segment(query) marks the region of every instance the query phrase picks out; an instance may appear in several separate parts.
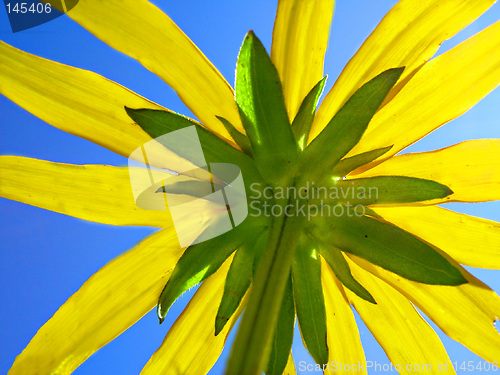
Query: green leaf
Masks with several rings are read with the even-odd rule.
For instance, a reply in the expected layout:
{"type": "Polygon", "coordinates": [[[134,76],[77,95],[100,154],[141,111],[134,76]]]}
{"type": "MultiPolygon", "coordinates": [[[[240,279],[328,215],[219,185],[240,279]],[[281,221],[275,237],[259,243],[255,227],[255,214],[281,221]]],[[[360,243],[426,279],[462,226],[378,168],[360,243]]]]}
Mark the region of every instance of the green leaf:
{"type": "Polygon", "coordinates": [[[297,156],[297,148],[291,128],[285,105],[281,83],[278,73],[260,40],[250,31],[245,38],[238,57],[235,87],[235,96],[244,128],[252,146],[253,155],[262,176],[268,181],[278,180],[287,173],[297,156]]]}
{"type": "Polygon", "coordinates": [[[343,285],[349,289],[361,298],[376,305],[376,303],[373,297],[352,275],[348,264],[341,251],[335,247],[322,242],[321,254],[328,264],[333,272],[343,285]]]}
{"type": "Polygon", "coordinates": [[[417,178],[400,176],[378,176],[374,177],[338,181],[335,185],[341,201],[346,202],[352,205],[396,204],[420,202],[428,200],[443,198],[453,193],[448,187],[435,181],[417,178]]]}
{"type": "Polygon", "coordinates": [[[295,118],[292,123],[292,130],[300,150],[302,150],[306,147],[309,133],[313,122],[318,102],[319,99],[323,91],[327,77],[325,76],[313,87],[303,101],[295,118]]]}
{"type": "MultiPolygon", "coordinates": [[[[157,138],[170,132],[192,126],[195,126],[202,147],[203,153],[207,163],[232,163],[238,165],[244,174],[244,177],[249,176],[254,180],[257,172],[252,159],[244,153],[236,149],[228,143],[218,137],[214,134],[188,118],[172,112],[148,109],[133,109],[124,107],[128,114],[141,128],[153,138],[157,138]]],[[[168,149],[187,160],[192,162],[198,159],[197,150],[193,150],[192,145],[192,138],[182,140],[181,138],[177,144],[170,144],[168,149]]]]}
{"type": "Polygon", "coordinates": [[[396,68],[387,70],[366,83],[356,91],[337,113],[323,130],[304,150],[301,165],[303,169],[307,171],[311,169],[311,177],[316,178],[324,174],[324,170],[330,170],[359,142],[371,119],[403,72],[404,68],[396,68]]]}
{"type": "Polygon", "coordinates": [[[332,175],[336,177],[344,177],[349,173],[360,167],[369,163],[381,156],[390,150],[393,146],[392,145],[387,147],[375,149],[376,150],[369,151],[344,159],[340,160],[335,166],[332,171],[332,175]]]}
{"type": "Polygon", "coordinates": [[[223,294],[215,320],[215,336],[219,334],[238,307],[243,297],[251,284],[252,276],[253,250],[253,246],[249,244],[246,244],[238,249],[234,257],[227,275],[223,294]]]}
{"type": "Polygon", "coordinates": [[[313,227],[313,234],[315,238],[327,242],[343,251],[360,257],[370,262],[404,277],[410,280],[428,284],[441,285],[459,285],[467,282],[459,270],[452,265],[447,259],[427,243],[420,240],[409,233],[391,224],[369,217],[346,216],[330,217],[327,225],[319,221],[316,225],[324,225],[313,227]]]}
{"type": "Polygon", "coordinates": [[[223,234],[209,240],[190,246],[184,253],[179,260],[174,269],[171,276],[163,290],[159,298],[157,309],[157,314],[161,324],[162,323],[170,307],[179,296],[187,290],[201,282],[214,273],[233,252],[244,243],[247,239],[253,235],[255,228],[247,219],[235,228],[223,234]]]}
{"type": "Polygon", "coordinates": [[[291,277],[290,277],[286,287],[274,335],[272,347],[267,367],[266,375],[281,375],[283,372],[286,366],[293,341],[295,318],[295,311],[293,297],[293,286],[291,277]]]}
{"type": "Polygon", "coordinates": [[[294,298],[300,330],[306,347],[314,359],[319,364],[324,364],[328,363],[328,356],[326,316],[323,292],[321,278],[321,265],[317,249],[309,243],[303,241],[296,249],[295,256],[292,267],[294,298]]]}
{"type": "Polygon", "coordinates": [[[244,152],[250,156],[252,156],[252,152],[250,142],[248,138],[242,133],[237,130],[229,121],[222,117],[218,116],[216,116],[221,122],[236,143],[244,152]]]}

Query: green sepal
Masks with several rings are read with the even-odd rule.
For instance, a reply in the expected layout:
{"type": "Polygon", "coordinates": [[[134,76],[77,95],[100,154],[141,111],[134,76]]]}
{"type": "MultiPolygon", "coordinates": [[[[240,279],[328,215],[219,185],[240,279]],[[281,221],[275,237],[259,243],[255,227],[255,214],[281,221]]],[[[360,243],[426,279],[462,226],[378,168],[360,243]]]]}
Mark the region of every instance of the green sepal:
{"type": "Polygon", "coordinates": [[[273,343],[265,375],[281,375],[283,372],[286,366],[293,341],[295,318],[295,311],[293,295],[293,286],[291,277],[290,277],[285,290],[276,328],[274,334],[273,343]]]}
{"type": "Polygon", "coordinates": [[[215,337],[219,334],[240,304],[243,297],[251,284],[252,277],[253,247],[251,244],[246,244],[238,249],[235,254],[228,272],[226,278],[223,295],[219,307],[215,320],[215,337]]]}
{"type": "Polygon", "coordinates": [[[441,199],[453,193],[451,189],[446,186],[435,181],[411,177],[399,176],[377,176],[373,177],[337,181],[335,185],[337,189],[342,194],[346,193],[346,197],[341,196],[340,201],[347,202],[352,205],[398,204],[421,202],[434,199],[441,199]]]}
{"type": "MultiPolygon", "coordinates": [[[[208,164],[213,163],[230,163],[235,164],[240,167],[245,177],[251,176],[249,178],[256,181],[258,175],[253,160],[246,154],[238,150],[208,130],[188,118],[173,112],[149,109],[133,109],[125,107],[127,114],[147,133],[153,138],[157,138],[173,131],[182,129],[191,126],[195,126],[202,148],[205,159],[208,164]]],[[[178,143],[169,145],[168,149],[183,158],[189,161],[197,160],[198,156],[191,146],[192,139],[186,139],[186,142],[179,141],[178,143]]],[[[246,185],[248,179],[244,179],[246,185]]]]}
{"type": "MultiPolygon", "coordinates": [[[[258,374],[266,370],[274,333],[282,303],[282,297],[289,279],[291,266],[303,224],[302,218],[297,215],[279,215],[270,217],[271,221],[265,247],[260,258],[252,284],[252,288],[247,306],[237,333],[228,362],[226,373],[231,374],[251,375],[258,374]]],[[[286,198],[275,200],[284,207],[287,202],[286,198]]]]}
{"type": "Polygon", "coordinates": [[[251,144],[249,140],[246,135],[237,130],[228,120],[220,116],[216,116],[223,125],[235,142],[244,152],[250,156],[252,156],[251,144]]]}
{"type": "Polygon", "coordinates": [[[278,73],[260,40],[250,31],[245,38],[239,53],[236,72],[235,89],[235,99],[238,106],[243,125],[252,146],[253,156],[256,161],[258,169],[266,181],[279,181],[282,177],[287,175],[297,156],[297,148],[286,109],[281,83],[278,73]]]}
{"type": "Polygon", "coordinates": [[[319,99],[323,91],[327,77],[325,76],[313,87],[303,101],[292,123],[292,130],[299,148],[301,151],[306,147],[309,133],[313,122],[317,106],[319,99]]]}
{"type": "Polygon", "coordinates": [[[227,258],[250,237],[256,228],[247,219],[235,228],[214,238],[189,246],[177,263],[159,298],[157,309],[157,314],[161,324],[162,323],[169,309],[176,299],[186,291],[204,280],[218,270],[227,258]]]}
{"type": "Polygon", "coordinates": [[[256,240],[254,247],[254,256],[252,268],[252,277],[256,276],[255,275],[260,261],[267,244],[270,231],[267,229],[263,231],[263,232],[256,240]]]}
{"type": "Polygon", "coordinates": [[[440,285],[460,285],[467,282],[461,272],[433,247],[396,226],[389,223],[365,216],[359,217],[355,215],[349,216],[345,215],[341,217],[331,217],[326,225],[319,220],[312,230],[315,238],[329,243],[343,251],[360,257],[372,263],[397,274],[410,280],[427,284],[440,285]]]}
{"type": "Polygon", "coordinates": [[[330,170],[359,142],[369,123],[389,92],[401,75],[405,68],[393,68],[380,74],[359,88],[342,107],[322,131],[306,148],[301,159],[301,169],[306,171],[312,168],[311,177],[316,178],[324,174],[324,170],[330,170]]]}
{"type": "Polygon", "coordinates": [[[333,246],[323,243],[322,242],[321,254],[333,272],[342,284],[361,298],[371,303],[376,304],[375,300],[371,294],[353,277],[349,265],[341,251],[333,246]]]}
{"type": "Polygon", "coordinates": [[[348,158],[340,160],[335,166],[331,172],[333,176],[338,177],[344,177],[349,173],[360,167],[369,163],[388,152],[393,146],[392,145],[387,147],[377,149],[358,154],[348,158]]]}
{"type": "Polygon", "coordinates": [[[302,337],[306,347],[314,359],[319,365],[328,363],[327,329],[326,322],[326,313],[321,278],[321,265],[318,251],[314,245],[303,240],[296,249],[295,256],[292,266],[293,287],[295,303],[298,321],[302,337]]]}

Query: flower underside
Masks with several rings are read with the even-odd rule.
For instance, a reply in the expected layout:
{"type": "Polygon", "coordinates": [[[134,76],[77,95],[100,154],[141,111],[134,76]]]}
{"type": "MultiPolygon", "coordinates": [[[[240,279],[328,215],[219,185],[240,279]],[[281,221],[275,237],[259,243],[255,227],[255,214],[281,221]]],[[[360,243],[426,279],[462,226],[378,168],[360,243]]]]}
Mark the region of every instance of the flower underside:
{"type": "Polygon", "coordinates": [[[499,269],[500,223],[451,211],[437,205],[449,202],[483,202],[500,200],[500,139],[469,140],[440,150],[395,155],[436,129],[462,115],[497,87],[500,80],[500,21],[440,55],[435,55],[443,41],[468,26],[496,2],[492,0],[399,0],[352,57],[319,105],[326,78],[323,71],[335,1],[279,0],[271,43],[271,60],[253,32],[246,37],[238,60],[235,90],[196,45],[164,12],[147,0],[85,0],[67,15],[115,50],[135,59],[174,90],[200,123],[183,117],[96,73],[37,57],[0,41],[0,93],[45,122],[129,158],[129,168],[104,165],[73,165],[10,155],[0,155],[0,196],[96,223],[162,228],[95,273],[41,328],[14,362],[9,374],[49,373],[68,374],[157,306],[160,322],[179,295],[196,284],[202,283],[141,374],[207,374],[218,359],[235,324],[244,310],[225,373],[241,375],[296,373],[290,348],[296,315],[304,343],[316,361],[315,371],[366,373],[367,364],[354,309],[400,373],[401,366],[427,363],[438,373],[444,365],[453,374],[454,367],[438,335],[422,315],[433,321],[445,334],[496,366],[500,345],[500,337],[493,323],[499,317],[500,297],[461,266],[499,269]],[[322,366],[326,360],[355,367],[336,369],[322,366]]]}
{"type": "MultiPolygon", "coordinates": [[[[278,72],[258,38],[250,31],[242,44],[237,64],[235,98],[246,135],[239,131],[226,118],[218,117],[235,142],[234,146],[192,121],[175,113],[159,110],[126,108],[128,115],[153,138],[195,125],[207,163],[233,163],[241,169],[248,198],[246,202],[249,214],[243,222],[230,231],[209,240],[192,245],[183,254],[159,297],[157,312],[161,323],[169,308],[182,293],[209,277],[234,253],[215,321],[215,335],[219,334],[238,308],[252,284],[252,294],[236,344],[244,348],[252,347],[252,337],[261,334],[270,336],[263,348],[246,351],[245,358],[260,357],[267,374],[281,374],[286,366],[293,338],[294,322],[296,313],[305,345],[318,364],[328,363],[325,304],[321,279],[322,258],[344,286],[361,298],[374,304],[376,300],[351,274],[348,256],[354,255],[406,278],[420,283],[440,285],[459,285],[467,282],[461,272],[435,247],[385,220],[370,208],[377,205],[403,205],[447,197],[453,193],[448,187],[431,180],[399,176],[382,176],[356,179],[347,176],[353,171],[376,160],[387,152],[391,147],[377,149],[346,158],[347,154],[360,140],[370,121],[402,74],[403,66],[386,70],[359,88],[345,103],[319,135],[307,144],[319,99],[325,83],[324,77],[304,99],[293,122],[288,117],[278,72]],[[257,318],[265,312],[267,322],[257,318]]],[[[207,187],[217,191],[230,184],[224,177],[210,170],[212,177],[208,180],[187,174],[187,180],[167,184],[158,189],[157,194],[179,194],[202,198],[207,187]]],[[[229,366],[229,373],[237,373],[242,354],[236,345],[229,366]]],[[[170,150],[190,161],[190,150],[181,143],[170,150]]],[[[221,212],[231,211],[229,207],[221,207],[221,212]]],[[[212,224],[217,223],[218,217],[213,217],[212,224]]]]}

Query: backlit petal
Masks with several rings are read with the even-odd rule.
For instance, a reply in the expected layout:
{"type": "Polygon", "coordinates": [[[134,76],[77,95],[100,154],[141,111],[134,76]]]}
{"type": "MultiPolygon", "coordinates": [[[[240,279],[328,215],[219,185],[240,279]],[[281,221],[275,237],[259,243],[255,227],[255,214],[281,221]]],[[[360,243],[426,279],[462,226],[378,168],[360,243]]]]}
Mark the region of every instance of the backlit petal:
{"type": "Polygon", "coordinates": [[[17,358],[9,373],[10,375],[21,374],[69,374],[96,351],[123,332],[154,307],[160,293],[183,249],[179,248],[174,228],[168,228],[154,234],[140,243],[137,247],[112,261],[91,277],[55,314],[38,332],[21,354],[17,358]]]}
{"type": "MultiPolygon", "coordinates": [[[[313,125],[312,136],[316,136],[324,127],[345,102],[361,85],[387,69],[404,66],[406,67],[404,74],[394,90],[395,93],[408,81],[423,64],[433,56],[442,42],[455,34],[476,19],[493,4],[496,0],[423,0],[419,1],[409,0],[402,0],[396,4],[384,18],[347,65],[332,89],[324,99],[313,125]]],[[[468,59],[465,55],[460,58],[468,59]]]]}
{"type": "Polygon", "coordinates": [[[410,281],[354,256],[350,256],[358,265],[389,284],[410,300],[446,334],[489,362],[498,361],[500,349],[500,335],[493,324],[500,315],[500,297],[486,285],[471,275],[462,268],[462,274],[467,278],[468,283],[458,286],[446,286],[428,285],[410,281]]]}
{"type": "Polygon", "coordinates": [[[500,21],[499,21],[451,50],[427,63],[409,82],[398,95],[375,115],[359,144],[351,151],[351,155],[389,145],[394,145],[388,153],[381,158],[387,158],[420,139],[437,128],[467,111],[499,85],[500,81],[500,21]]]}
{"type": "Polygon", "coordinates": [[[376,306],[360,298],[350,291],[346,290],[350,300],[367,326],[384,350],[394,366],[398,365],[405,370],[407,365],[415,370],[413,366],[426,365],[425,373],[439,374],[443,372],[438,366],[450,369],[449,373],[454,374],[453,368],[445,349],[438,336],[427,322],[421,316],[407,298],[381,280],[371,275],[351,261],[349,261],[353,274],[369,291],[377,302],[376,306]]]}
{"type": "Polygon", "coordinates": [[[226,339],[246,304],[246,299],[242,300],[240,307],[230,319],[219,335],[215,336],[215,319],[223,291],[226,277],[232,258],[231,256],[219,270],[205,281],[200,287],[182,313],[171,328],[161,346],[154,354],[141,372],[142,375],[155,374],[206,374],[216,361],[222,351],[226,339]]]}
{"type": "Polygon", "coordinates": [[[61,64],[32,55],[12,47],[0,41],[0,93],[4,95],[39,118],[64,131],[87,139],[126,157],[134,150],[151,139],[125,112],[124,107],[162,109],[162,107],[95,73],[61,64]]]}
{"type": "Polygon", "coordinates": [[[166,227],[172,225],[170,214],[168,210],[145,210],[138,207],[135,202],[132,191],[128,169],[103,165],[76,165],[57,163],[24,157],[10,156],[0,156],[0,196],[57,212],[87,220],[106,224],[119,225],[138,225],[160,227],[166,227]]]}
{"type": "Polygon", "coordinates": [[[301,0],[279,0],[274,28],[271,55],[272,61],[277,68],[282,81],[286,104],[290,119],[295,117],[302,101],[312,88],[323,76],[323,68],[324,58],[330,32],[330,27],[335,4],[334,0],[307,1],[301,0]]]}
{"type": "Polygon", "coordinates": [[[400,175],[433,180],[449,187],[454,193],[442,199],[425,202],[434,204],[452,201],[465,202],[476,202],[496,200],[500,199],[500,139],[468,140],[453,146],[431,152],[407,154],[393,157],[373,168],[357,176],[362,177],[393,175],[400,175]]]}
{"type": "MultiPolygon", "coordinates": [[[[327,320],[327,342],[329,350],[329,362],[333,361],[345,364],[356,364],[366,365],[365,357],[362,345],[360,340],[358,328],[350,305],[345,294],[343,287],[323,259],[322,262],[322,280],[326,314],[327,320]]],[[[366,370],[360,368],[355,371],[348,372],[354,374],[367,374],[366,370]]],[[[334,374],[333,367],[324,374],[334,374]]]]}
{"type": "Polygon", "coordinates": [[[223,125],[215,116],[222,116],[242,131],[239,116],[231,87],[220,73],[194,44],[171,19],[153,4],[145,0],[88,0],[82,1],[67,14],[86,29],[112,47],[136,59],[149,70],[156,74],[175,90],[181,99],[205,126],[229,138],[229,136],[223,125]]]}
{"type": "Polygon", "coordinates": [[[500,223],[455,212],[440,207],[431,206],[427,207],[392,207],[388,208],[378,207],[372,209],[386,220],[432,244],[445,252],[458,262],[468,266],[492,269],[500,269],[500,223]]]}

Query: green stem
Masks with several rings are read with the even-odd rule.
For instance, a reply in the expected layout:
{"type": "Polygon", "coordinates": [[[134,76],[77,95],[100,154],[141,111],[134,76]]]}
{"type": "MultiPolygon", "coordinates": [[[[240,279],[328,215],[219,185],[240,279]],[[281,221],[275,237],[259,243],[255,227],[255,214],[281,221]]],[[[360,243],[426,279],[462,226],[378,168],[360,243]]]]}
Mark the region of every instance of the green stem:
{"type": "MultiPolygon", "coordinates": [[[[300,217],[282,215],[273,219],[267,244],[257,269],[253,283],[251,295],[233,346],[226,371],[226,375],[257,375],[264,371],[270,354],[272,340],[278,317],[286,284],[289,277],[295,249],[301,232],[299,227],[301,223],[300,217]]],[[[285,200],[282,204],[283,209],[289,203],[285,200]]]]}

